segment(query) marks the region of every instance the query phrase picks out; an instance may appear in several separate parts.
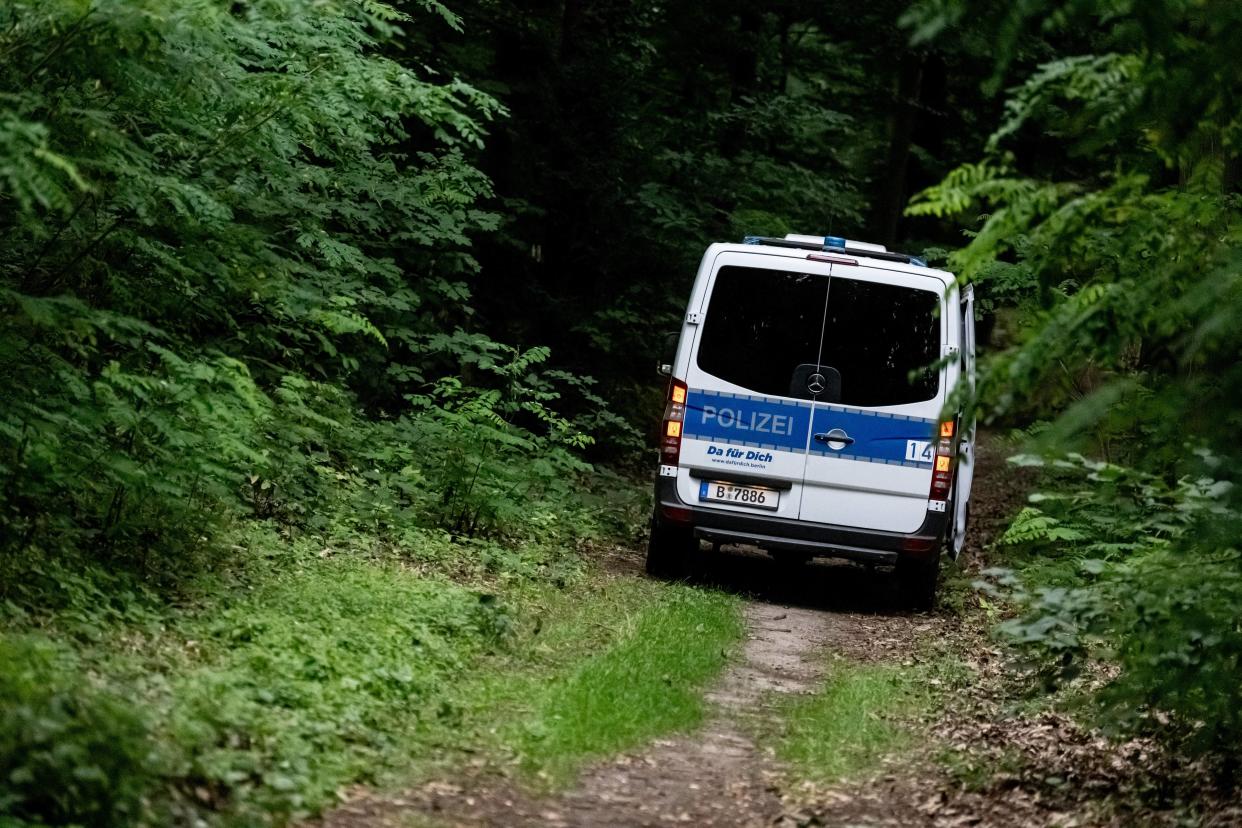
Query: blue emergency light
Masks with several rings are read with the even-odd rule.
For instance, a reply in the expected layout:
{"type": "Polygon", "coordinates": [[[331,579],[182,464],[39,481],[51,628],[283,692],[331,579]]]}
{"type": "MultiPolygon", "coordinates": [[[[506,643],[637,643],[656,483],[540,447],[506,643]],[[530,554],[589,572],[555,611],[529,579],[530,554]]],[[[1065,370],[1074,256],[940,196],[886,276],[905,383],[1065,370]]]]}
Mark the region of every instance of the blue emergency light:
{"type": "Polygon", "coordinates": [[[835,249],[843,251],[846,246],[846,239],[834,236],[824,236],[824,249],[835,249]]]}

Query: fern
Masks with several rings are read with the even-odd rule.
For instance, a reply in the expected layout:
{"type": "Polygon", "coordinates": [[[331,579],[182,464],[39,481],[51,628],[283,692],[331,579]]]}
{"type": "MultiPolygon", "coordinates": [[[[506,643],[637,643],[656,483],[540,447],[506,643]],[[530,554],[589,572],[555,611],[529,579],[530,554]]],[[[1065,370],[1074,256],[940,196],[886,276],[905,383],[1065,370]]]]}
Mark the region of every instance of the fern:
{"type": "Polygon", "coordinates": [[[1013,520],[998,542],[1004,545],[1014,545],[1026,543],[1052,543],[1079,541],[1085,539],[1087,535],[1037,508],[1028,506],[1023,508],[1013,520]]]}
{"type": "MultiPolygon", "coordinates": [[[[1133,114],[1141,101],[1144,87],[1138,82],[1144,62],[1138,55],[1114,54],[1073,56],[1042,64],[1029,78],[1011,92],[1005,103],[1004,120],[988,139],[987,152],[997,153],[1002,143],[1018,134],[1024,126],[1038,119],[1040,128],[1066,137],[1114,135],[1126,119],[1133,114]]],[[[1083,146],[1084,150],[1097,148],[1092,142],[1083,146]]]]}

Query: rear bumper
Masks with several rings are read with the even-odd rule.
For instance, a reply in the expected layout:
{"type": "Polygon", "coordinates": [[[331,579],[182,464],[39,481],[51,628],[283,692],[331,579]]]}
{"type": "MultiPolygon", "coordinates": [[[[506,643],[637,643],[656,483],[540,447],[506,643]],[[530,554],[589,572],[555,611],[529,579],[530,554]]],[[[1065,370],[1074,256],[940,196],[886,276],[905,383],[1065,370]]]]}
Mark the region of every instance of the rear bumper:
{"type": "Polygon", "coordinates": [[[948,525],[948,513],[928,512],[923,524],[913,533],[895,533],[804,522],[765,515],[706,508],[683,501],[678,495],[675,478],[659,477],[656,483],[656,519],[663,524],[690,528],[696,537],[715,543],[749,544],[771,551],[795,552],[808,555],[839,558],[880,565],[894,565],[904,559],[925,559],[933,556],[943,541],[948,525]]]}

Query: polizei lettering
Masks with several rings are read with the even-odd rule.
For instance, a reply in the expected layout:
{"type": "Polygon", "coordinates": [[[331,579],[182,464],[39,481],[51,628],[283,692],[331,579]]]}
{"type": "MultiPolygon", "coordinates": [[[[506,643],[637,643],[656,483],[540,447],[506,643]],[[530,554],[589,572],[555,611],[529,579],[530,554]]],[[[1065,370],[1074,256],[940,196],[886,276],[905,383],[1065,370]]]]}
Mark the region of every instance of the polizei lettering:
{"type": "Polygon", "coordinates": [[[793,424],[791,417],[784,414],[774,414],[769,412],[755,411],[746,412],[728,408],[719,408],[709,405],[703,405],[701,415],[701,424],[706,425],[713,420],[718,427],[743,432],[751,432],[787,436],[792,434],[793,424]]]}

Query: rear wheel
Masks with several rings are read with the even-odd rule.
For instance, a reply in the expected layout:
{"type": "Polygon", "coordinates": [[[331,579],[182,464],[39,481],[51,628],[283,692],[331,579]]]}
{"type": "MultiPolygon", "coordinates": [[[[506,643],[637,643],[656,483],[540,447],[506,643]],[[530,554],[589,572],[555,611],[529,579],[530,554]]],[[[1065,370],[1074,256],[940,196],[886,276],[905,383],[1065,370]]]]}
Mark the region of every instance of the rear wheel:
{"type": "Polygon", "coordinates": [[[940,551],[938,548],[932,556],[926,559],[913,559],[899,560],[896,572],[902,603],[910,608],[921,611],[931,610],[934,606],[936,597],[939,571],[940,551]]]}
{"type": "Polygon", "coordinates": [[[692,553],[697,545],[691,530],[687,527],[678,527],[661,524],[653,512],[646,558],[646,572],[654,576],[670,579],[684,577],[687,573],[692,553]]]}

